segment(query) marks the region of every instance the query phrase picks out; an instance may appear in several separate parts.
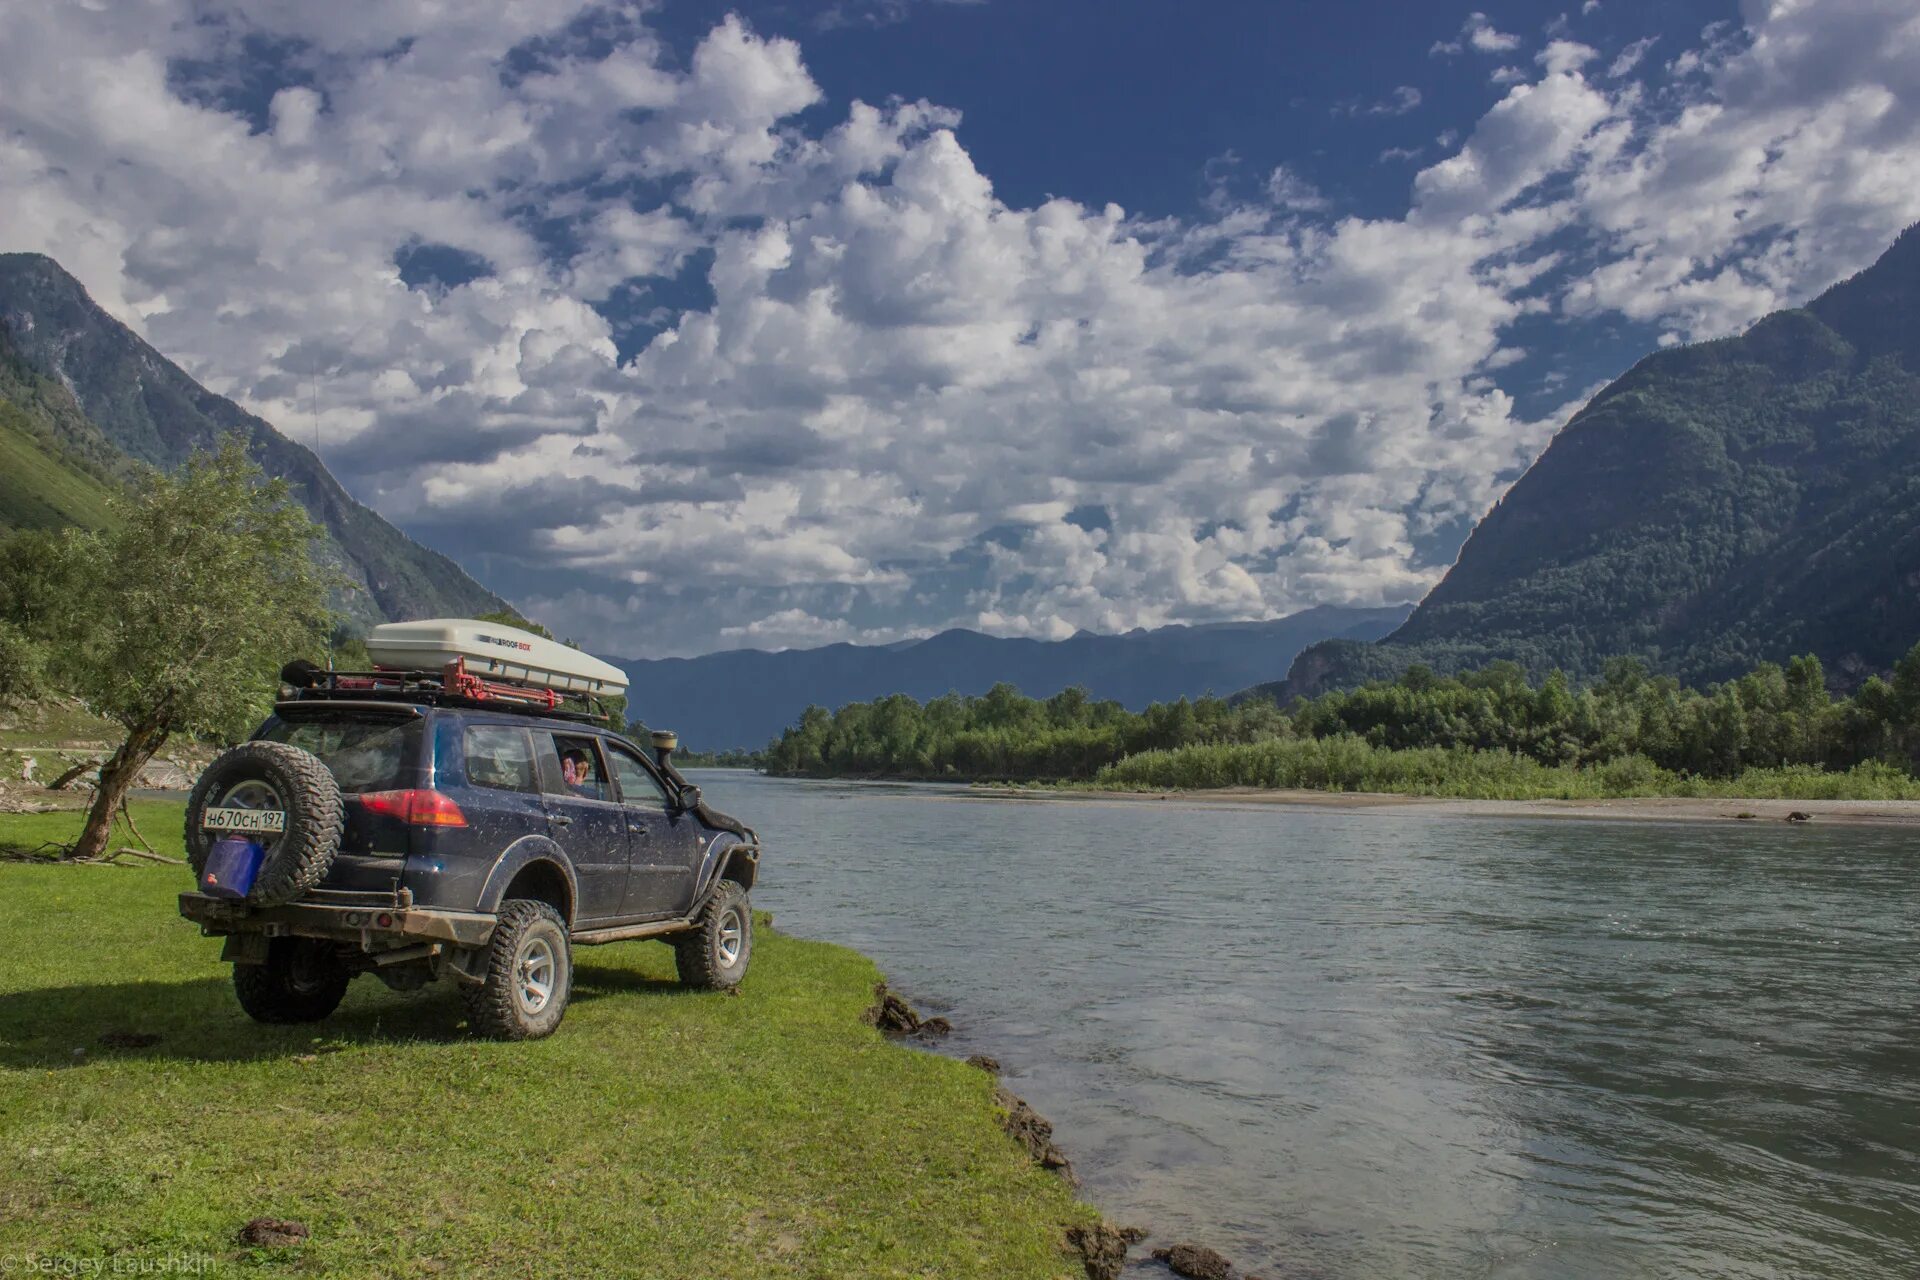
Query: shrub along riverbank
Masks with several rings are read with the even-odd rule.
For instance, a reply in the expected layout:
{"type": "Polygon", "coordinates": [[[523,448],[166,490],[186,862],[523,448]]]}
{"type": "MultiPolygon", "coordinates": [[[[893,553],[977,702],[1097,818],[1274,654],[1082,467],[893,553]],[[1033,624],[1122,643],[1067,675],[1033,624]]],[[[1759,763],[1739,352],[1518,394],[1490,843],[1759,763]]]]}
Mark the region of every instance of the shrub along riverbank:
{"type": "MultiPolygon", "coordinates": [[[[262,1027],[239,1012],[218,949],[177,916],[173,896],[189,883],[183,868],[37,865],[0,861],[0,922],[9,946],[0,973],[0,1257],[25,1273],[32,1258],[53,1269],[169,1258],[204,1259],[207,1271],[254,1264],[336,1276],[509,1275],[1067,1277],[1083,1271],[1062,1249],[1062,1228],[1095,1216],[1001,1132],[991,1077],[959,1062],[894,1046],[861,1021],[879,973],[857,953],[764,930],[739,998],[680,989],[666,947],[643,942],[580,950],[575,1000],[559,1033],[544,1041],[505,1045],[466,1038],[458,999],[441,984],[407,997],[362,977],[333,1019],[304,1027],[262,1027]],[[240,1225],[259,1216],[299,1220],[312,1230],[305,1244],[262,1250],[235,1242],[240,1225]]],[[[79,814],[0,815],[0,850],[72,838],[79,814]]],[[[163,851],[179,857],[180,805],[139,804],[140,825],[163,851]]]]}
{"type": "Polygon", "coordinates": [[[1690,796],[1814,799],[1920,799],[1920,646],[1885,680],[1870,677],[1852,696],[1831,697],[1818,659],[1808,656],[1702,691],[1651,675],[1637,661],[1616,661],[1597,684],[1577,690],[1558,672],[1535,684],[1511,662],[1448,679],[1416,667],[1397,679],[1279,707],[1268,701],[1184,700],[1134,713],[1075,689],[1038,701],[1002,684],[980,698],[951,695],[922,704],[901,695],[829,712],[813,707],[762,756],[773,775],[1069,783],[1115,788],[1300,788],[1500,799],[1690,796]]]}
{"type": "Polygon", "coordinates": [[[1633,754],[1590,766],[1549,766],[1511,752],[1449,748],[1387,749],[1351,735],[1333,738],[1276,740],[1244,744],[1213,744],[1137,754],[1101,770],[1089,784],[1104,789],[1206,789],[1236,787],[1387,793],[1469,799],[1590,799],[1647,797],[1920,800],[1920,781],[1891,766],[1869,762],[1840,773],[1803,765],[1770,769],[1750,768],[1730,778],[1709,778],[1664,770],[1645,757],[1633,754]]]}

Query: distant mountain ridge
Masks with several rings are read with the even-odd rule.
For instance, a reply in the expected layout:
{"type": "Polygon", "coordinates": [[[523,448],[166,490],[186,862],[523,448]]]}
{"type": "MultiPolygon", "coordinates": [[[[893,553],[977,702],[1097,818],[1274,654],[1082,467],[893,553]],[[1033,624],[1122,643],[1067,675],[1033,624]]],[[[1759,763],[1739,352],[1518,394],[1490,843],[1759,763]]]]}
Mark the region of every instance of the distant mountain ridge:
{"type": "Polygon", "coordinates": [[[843,644],[788,651],[734,650],[692,658],[611,660],[630,674],[629,713],[656,727],[676,729],[690,748],[705,751],[763,747],[811,704],[830,708],[900,692],[922,700],[953,692],[979,695],[1003,680],[1038,698],[1076,685],[1137,710],[1149,703],[1212,692],[1225,695],[1283,672],[1304,645],[1334,636],[1362,640],[1384,636],[1405,619],[1411,605],[1382,608],[1317,607],[1276,620],[1139,630],[1122,635],[1079,634],[1061,641],[993,637],[957,628],[922,640],[883,646],[843,644]]]}
{"type": "MultiPolygon", "coordinates": [[[[81,284],[49,257],[29,253],[0,254],[0,433],[0,448],[32,437],[60,470],[124,475],[127,459],[168,469],[179,466],[194,449],[210,449],[225,432],[241,433],[254,460],[270,475],[288,480],[297,499],[326,530],[326,556],[363,590],[349,593],[348,612],[360,623],[438,616],[469,616],[509,608],[450,558],[415,541],[347,493],[313,453],[233,402],[210,392],[93,302],[81,284]]],[[[0,521],[30,525],[55,522],[40,508],[8,501],[0,488],[0,521]]],[[[78,496],[66,508],[85,506],[78,496]]]]}
{"type": "Polygon", "coordinates": [[[1454,567],[1398,630],[1380,644],[1326,643],[1303,652],[1278,693],[1311,694],[1397,673],[1416,662],[1449,672],[1503,658],[1592,679],[1611,656],[1632,654],[1692,684],[1724,680],[1763,662],[1813,652],[1843,687],[1888,668],[1920,638],[1920,226],[1905,231],[1875,264],[1802,307],[1768,315],[1740,336],[1653,353],[1592,399],[1475,529],[1454,567]]]}

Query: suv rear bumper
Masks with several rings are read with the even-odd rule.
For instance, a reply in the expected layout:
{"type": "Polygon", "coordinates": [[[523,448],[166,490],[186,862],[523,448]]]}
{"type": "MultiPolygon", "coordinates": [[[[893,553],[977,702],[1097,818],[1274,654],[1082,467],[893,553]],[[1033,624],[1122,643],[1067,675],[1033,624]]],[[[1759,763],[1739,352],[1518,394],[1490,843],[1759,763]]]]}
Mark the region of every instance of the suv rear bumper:
{"type": "Polygon", "coordinates": [[[192,892],[179,894],[180,915],[199,924],[204,936],[259,934],[267,936],[302,936],[357,943],[362,951],[373,952],[419,942],[443,942],[463,947],[483,946],[490,938],[497,922],[494,914],[413,907],[411,894],[405,888],[395,892],[312,891],[298,902],[268,908],[192,892]]]}

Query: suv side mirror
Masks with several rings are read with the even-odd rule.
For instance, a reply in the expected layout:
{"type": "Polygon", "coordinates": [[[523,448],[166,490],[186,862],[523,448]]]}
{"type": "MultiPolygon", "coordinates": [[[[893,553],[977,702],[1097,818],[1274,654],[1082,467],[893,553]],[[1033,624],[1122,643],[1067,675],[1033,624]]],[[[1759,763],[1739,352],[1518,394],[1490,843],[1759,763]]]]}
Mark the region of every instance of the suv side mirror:
{"type": "Polygon", "coordinates": [[[697,807],[701,804],[702,794],[700,787],[693,785],[689,785],[682,788],[680,792],[680,801],[683,808],[689,810],[697,807]]]}

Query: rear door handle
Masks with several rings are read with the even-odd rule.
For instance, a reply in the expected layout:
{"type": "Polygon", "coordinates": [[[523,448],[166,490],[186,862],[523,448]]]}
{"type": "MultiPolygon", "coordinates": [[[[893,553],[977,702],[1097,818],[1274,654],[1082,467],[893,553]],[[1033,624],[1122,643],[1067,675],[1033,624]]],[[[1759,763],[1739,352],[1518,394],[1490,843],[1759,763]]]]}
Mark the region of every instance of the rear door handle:
{"type": "Polygon", "coordinates": [[[556,824],[564,827],[572,825],[574,820],[569,816],[558,814],[550,815],[552,821],[556,824]]]}
{"type": "Polygon", "coordinates": [[[638,825],[630,823],[627,826],[628,832],[635,835],[643,838],[649,836],[648,828],[642,825],[638,825]]]}

